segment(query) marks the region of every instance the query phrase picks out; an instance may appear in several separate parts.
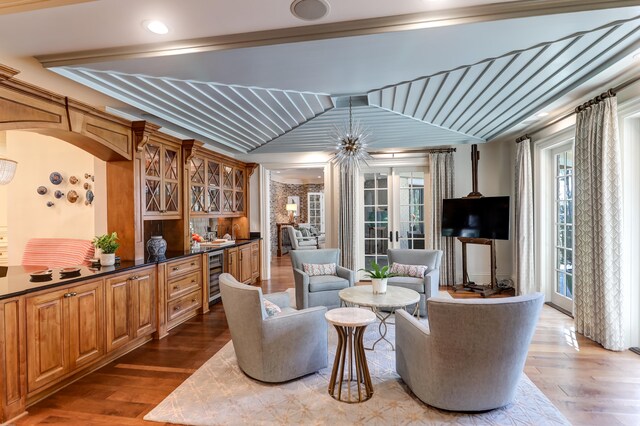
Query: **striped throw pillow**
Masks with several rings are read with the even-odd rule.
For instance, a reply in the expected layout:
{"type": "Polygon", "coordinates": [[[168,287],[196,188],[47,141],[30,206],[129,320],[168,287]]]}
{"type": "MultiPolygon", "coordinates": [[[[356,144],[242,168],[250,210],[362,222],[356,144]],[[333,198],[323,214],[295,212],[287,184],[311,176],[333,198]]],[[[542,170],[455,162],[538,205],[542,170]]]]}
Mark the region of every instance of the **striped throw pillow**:
{"type": "Polygon", "coordinates": [[[406,276],[410,277],[423,278],[425,274],[429,271],[429,267],[424,265],[409,265],[401,264],[393,262],[389,272],[398,276],[406,276]]]}
{"type": "Polygon", "coordinates": [[[336,263],[322,264],[317,264],[303,263],[303,271],[310,276],[333,275],[337,275],[336,267],[337,268],[336,263]]]}

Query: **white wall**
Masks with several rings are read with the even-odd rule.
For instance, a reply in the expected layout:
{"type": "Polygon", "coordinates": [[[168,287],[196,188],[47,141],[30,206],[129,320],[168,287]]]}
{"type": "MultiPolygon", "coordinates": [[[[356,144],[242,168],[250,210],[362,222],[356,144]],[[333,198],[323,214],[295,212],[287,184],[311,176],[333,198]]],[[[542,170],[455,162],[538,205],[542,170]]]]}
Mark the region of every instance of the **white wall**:
{"type": "MultiPolygon", "coordinates": [[[[477,145],[480,155],[478,167],[478,190],[485,196],[511,196],[511,219],[510,240],[496,240],[496,246],[497,279],[513,278],[515,271],[513,264],[513,213],[514,201],[513,197],[515,152],[515,142],[504,141],[477,145]]],[[[455,197],[463,197],[468,195],[472,190],[471,155],[471,145],[459,145],[454,155],[455,179],[455,197]]],[[[490,251],[488,246],[468,245],[468,258],[467,267],[470,280],[480,284],[490,284],[490,251]]],[[[456,240],[456,274],[457,282],[462,282],[462,266],[461,243],[456,240]]]]}
{"type": "Polygon", "coordinates": [[[261,188],[259,171],[256,169],[250,178],[249,183],[249,222],[250,232],[260,232],[260,215],[261,211],[260,198],[260,192],[261,188]]]}
{"type": "Polygon", "coordinates": [[[20,264],[26,242],[31,238],[72,238],[91,239],[97,234],[106,232],[106,164],[92,155],[62,140],[34,133],[18,131],[7,131],[6,136],[7,157],[17,161],[18,165],[16,175],[13,180],[7,187],[7,203],[9,243],[9,264],[16,265],[20,264]],[[90,206],[85,206],[84,173],[95,175],[95,182],[89,182],[95,194],[94,204],[90,206]],[[76,203],[70,203],[65,199],[57,199],[52,195],[56,189],[63,191],[75,190],[81,196],[76,203]],[[49,180],[49,174],[54,171],[61,173],[64,178],[63,184],[55,186],[49,180]],[[77,185],[71,185],[67,179],[73,175],[81,179],[77,185]],[[35,191],[41,185],[48,188],[47,194],[42,196],[35,191]],[[46,207],[47,200],[55,203],[54,207],[46,207]]]}

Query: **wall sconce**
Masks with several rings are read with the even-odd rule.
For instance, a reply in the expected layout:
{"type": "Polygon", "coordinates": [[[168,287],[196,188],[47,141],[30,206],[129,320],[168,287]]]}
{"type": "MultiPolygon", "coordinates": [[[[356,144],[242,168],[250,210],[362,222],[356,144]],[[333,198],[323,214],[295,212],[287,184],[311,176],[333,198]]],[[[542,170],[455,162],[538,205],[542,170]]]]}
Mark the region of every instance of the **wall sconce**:
{"type": "Polygon", "coordinates": [[[294,219],[295,213],[297,210],[297,204],[286,204],[286,209],[288,213],[289,217],[289,221],[290,223],[294,223],[294,219]]]}
{"type": "Polygon", "coordinates": [[[9,183],[13,178],[15,174],[17,166],[17,162],[9,159],[0,157],[0,185],[4,185],[9,183]]]}

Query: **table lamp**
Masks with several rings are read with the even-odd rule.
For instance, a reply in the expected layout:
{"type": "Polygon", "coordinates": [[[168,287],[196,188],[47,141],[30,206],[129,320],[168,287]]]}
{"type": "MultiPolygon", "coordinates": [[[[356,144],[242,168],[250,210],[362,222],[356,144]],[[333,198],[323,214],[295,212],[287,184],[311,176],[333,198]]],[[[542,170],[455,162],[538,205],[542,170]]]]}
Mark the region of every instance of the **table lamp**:
{"type": "Polygon", "coordinates": [[[286,209],[288,213],[289,217],[289,221],[290,223],[294,223],[294,217],[295,213],[297,210],[297,204],[293,203],[287,204],[286,205],[286,209]]]}

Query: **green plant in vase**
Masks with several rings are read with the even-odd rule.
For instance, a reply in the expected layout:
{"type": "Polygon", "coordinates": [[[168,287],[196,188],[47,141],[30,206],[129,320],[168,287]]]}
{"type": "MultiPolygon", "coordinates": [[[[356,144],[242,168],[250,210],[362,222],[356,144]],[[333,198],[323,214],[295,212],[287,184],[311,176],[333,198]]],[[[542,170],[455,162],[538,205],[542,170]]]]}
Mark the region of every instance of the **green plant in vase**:
{"type": "Polygon", "coordinates": [[[115,252],[119,247],[118,237],[116,232],[109,234],[105,234],[100,236],[96,236],[93,240],[94,246],[101,251],[100,256],[100,262],[102,266],[111,266],[115,264],[115,252]]]}
{"type": "Polygon", "coordinates": [[[395,275],[389,272],[389,266],[380,267],[376,262],[372,262],[370,266],[371,269],[360,269],[360,271],[364,271],[367,275],[372,281],[373,293],[376,294],[381,294],[386,293],[387,289],[387,279],[395,275]]]}

